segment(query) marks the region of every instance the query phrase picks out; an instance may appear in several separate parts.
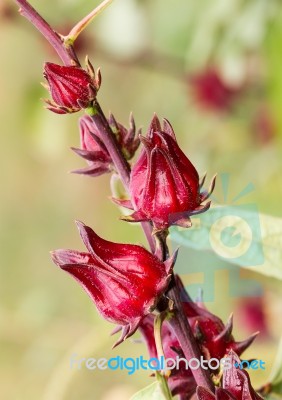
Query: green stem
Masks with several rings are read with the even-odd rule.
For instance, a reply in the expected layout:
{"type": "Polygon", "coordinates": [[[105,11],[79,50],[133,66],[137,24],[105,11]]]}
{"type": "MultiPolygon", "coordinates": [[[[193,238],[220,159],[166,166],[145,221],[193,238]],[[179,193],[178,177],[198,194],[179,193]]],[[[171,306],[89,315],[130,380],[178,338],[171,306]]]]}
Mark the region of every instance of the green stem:
{"type": "Polygon", "coordinates": [[[69,33],[64,39],[64,42],[69,44],[73,44],[77,38],[99,13],[103,11],[105,7],[106,7],[114,0],[105,0],[85,17],[74,26],[69,33]]]}
{"type": "MultiPolygon", "coordinates": [[[[167,314],[166,312],[163,312],[161,313],[155,317],[154,324],[154,335],[157,352],[158,359],[160,359],[162,356],[164,360],[165,359],[164,350],[163,351],[161,332],[162,324],[165,319],[167,314]]],[[[164,372],[165,374],[165,371],[161,371],[164,372]]]]}
{"type": "Polygon", "coordinates": [[[163,395],[165,396],[166,400],[173,400],[173,398],[170,390],[168,384],[167,380],[165,376],[157,372],[156,373],[156,377],[159,382],[160,382],[162,391],[163,391],[163,395]]]}

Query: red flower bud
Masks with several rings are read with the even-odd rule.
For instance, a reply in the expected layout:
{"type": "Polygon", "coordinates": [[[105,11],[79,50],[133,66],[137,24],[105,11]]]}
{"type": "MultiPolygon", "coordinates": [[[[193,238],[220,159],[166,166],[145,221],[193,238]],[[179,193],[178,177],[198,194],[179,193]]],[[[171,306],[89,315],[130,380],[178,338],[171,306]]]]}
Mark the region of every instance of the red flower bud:
{"type": "Polygon", "coordinates": [[[129,123],[129,128],[127,129],[121,124],[115,120],[113,115],[111,113],[108,121],[111,128],[115,136],[117,141],[119,144],[123,154],[126,159],[129,160],[133,157],[140,144],[140,140],[139,137],[141,133],[141,130],[136,131],[135,121],[132,114],[130,114],[129,123]]]}
{"type": "Polygon", "coordinates": [[[72,171],[79,174],[83,174],[91,176],[98,176],[105,173],[112,171],[112,160],[108,152],[101,139],[100,133],[93,122],[90,116],[86,115],[81,117],[79,122],[81,149],[73,148],[72,149],[74,152],[86,160],[89,166],[85,168],[74,171],[72,171]]]}
{"type": "Polygon", "coordinates": [[[141,140],[145,148],[141,153],[139,158],[133,168],[131,175],[130,190],[132,197],[132,201],[138,210],[129,217],[123,218],[130,222],[136,222],[149,220],[153,222],[156,229],[165,229],[172,225],[179,225],[185,227],[191,226],[191,222],[189,216],[206,211],[210,205],[210,201],[204,205],[200,204],[208,198],[214,186],[214,180],[209,193],[204,192],[200,193],[201,185],[198,174],[195,168],[179,147],[177,143],[173,130],[168,121],[164,120],[164,125],[162,130],[158,118],[155,116],[152,121],[146,138],[142,138],[141,140]]]}
{"type": "Polygon", "coordinates": [[[223,376],[223,388],[233,395],[234,399],[239,400],[260,400],[263,398],[259,395],[258,395],[252,387],[248,373],[240,368],[235,366],[241,362],[238,356],[235,352],[231,350],[228,355],[231,363],[232,367],[231,369],[225,369],[223,376]]]}
{"type": "Polygon", "coordinates": [[[245,330],[250,332],[259,331],[260,333],[260,339],[265,338],[263,339],[270,338],[270,334],[267,322],[267,316],[265,310],[265,298],[262,296],[257,296],[253,297],[244,298],[240,299],[237,304],[238,315],[240,323],[244,328],[245,330]]]}
{"type": "Polygon", "coordinates": [[[210,68],[195,75],[190,78],[190,83],[192,90],[192,92],[199,106],[206,110],[220,112],[228,111],[231,107],[233,105],[234,101],[242,88],[236,88],[224,81],[218,70],[214,68],[210,68]]]}
{"type": "MultiPolygon", "coordinates": [[[[76,173],[92,176],[98,176],[113,170],[113,165],[111,157],[103,143],[103,139],[98,129],[97,129],[90,116],[86,115],[81,117],[79,121],[80,135],[81,149],[71,148],[74,152],[83,158],[88,162],[89,167],[74,171],[76,173]]],[[[138,136],[136,134],[135,124],[132,114],[130,117],[130,122],[129,129],[127,129],[121,124],[117,122],[112,114],[111,114],[108,122],[124,155],[128,160],[133,157],[140,143],[138,136]]]]}
{"type": "Polygon", "coordinates": [[[197,399],[200,400],[235,400],[235,399],[232,395],[221,388],[216,388],[216,395],[215,395],[208,390],[202,387],[198,387],[197,390],[197,399]]]}
{"type": "Polygon", "coordinates": [[[44,76],[47,80],[49,85],[48,86],[53,101],[47,100],[45,102],[49,105],[48,109],[56,113],[63,114],[76,112],[91,105],[91,102],[95,99],[97,90],[93,77],[85,70],[76,66],[62,66],[51,63],[45,63],[44,70],[44,76]]]}
{"type": "Polygon", "coordinates": [[[170,280],[171,272],[175,260],[175,256],[163,263],[141,246],[125,244],[112,243],[101,238],[89,227],[77,221],[81,237],[88,251],[88,253],[71,250],[57,250],[52,253],[53,262],[73,276],[86,291],[103,317],[109,321],[123,326],[123,333],[116,345],[120,343],[135,332],[142,318],[154,309],[159,299],[166,289],[170,280]]]}
{"type": "Polygon", "coordinates": [[[195,337],[205,358],[208,359],[215,358],[219,360],[225,356],[230,350],[234,350],[240,356],[252,343],[255,339],[258,333],[253,334],[247,339],[241,342],[236,342],[232,334],[233,326],[233,316],[231,315],[226,325],[225,326],[221,319],[207,310],[202,303],[196,303],[192,301],[185,289],[179,277],[176,276],[177,285],[182,297],[184,311],[187,317],[195,337]]]}
{"type": "Polygon", "coordinates": [[[251,385],[250,379],[248,373],[235,365],[241,362],[236,353],[235,354],[232,350],[228,355],[231,365],[231,369],[225,369],[223,375],[223,388],[218,388],[215,395],[210,392],[206,389],[202,387],[197,387],[197,399],[200,400],[262,400],[262,397],[257,393],[255,391],[251,385]]]}

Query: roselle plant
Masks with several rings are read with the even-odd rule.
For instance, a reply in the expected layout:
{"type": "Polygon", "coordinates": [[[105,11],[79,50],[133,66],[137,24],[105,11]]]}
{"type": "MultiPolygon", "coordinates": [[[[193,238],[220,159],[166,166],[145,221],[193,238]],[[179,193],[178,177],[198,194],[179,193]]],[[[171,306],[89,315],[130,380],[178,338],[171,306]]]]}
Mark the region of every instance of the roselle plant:
{"type": "Polygon", "coordinates": [[[215,315],[209,312],[201,302],[193,302],[186,291],[180,278],[174,274],[173,268],[177,260],[177,252],[170,254],[167,243],[170,227],[175,224],[187,230],[192,225],[190,216],[208,211],[210,204],[209,198],[215,186],[215,177],[207,191],[203,187],[205,179],[200,179],[197,170],[178,145],[173,128],[165,118],[162,123],[155,114],[144,137],[136,130],[134,120],[131,115],[129,128],[125,127],[111,115],[106,119],[97,99],[101,85],[101,72],[95,69],[86,57],[85,67],[77,57],[73,45],[78,36],[90,22],[111,0],[106,0],[73,28],[66,37],[53,30],[26,0],[16,0],[22,13],[45,37],[57,52],[62,64],[46,62],[43,71],[50,97],[46,102],[46,109],[59,114],[67,114],[82,111],[86,112],[79,121],[81,148],[73,148],[74,152],[86,160],[86,167],[73,172],[94,177],[107,173],[119,176],[127,193],[127,199],[113,197],[113,203],[133,210],[131,214],[120,218],[129,222],[140,222],[148,241],[149,249],[133,244],[114,243],[102,238],[83,222],[77,222],[79,233],[86,248],[86,252],[60,249],[52,252],[52,258],[55,264],[72,276],[85,290],[103,317],[115,325],[114,333],[122,331],[115,347],[139,330],[145,340],[150,357],[162,357],[172,360],[178,356],[184,358],[178,369],[156,371],[157,387],[143,393],[143,398],[168,399],[178,395],[181,400],[196,398],[200,400],[223,399],[257,400],[261,398],[252,387],[248,374],[239,368],[239,357],[255,338],[256,334],[242,342],[237,342],[232,334],[233,322],[231,315],[226,325],[215,315]],[[229,356],[233,368],[223,372],[219,365],[214,367],[185,368],[185,360],[218,361],[229,356]],[[132,166],[129,162],[140,147],[138,159],[132,166]]]}

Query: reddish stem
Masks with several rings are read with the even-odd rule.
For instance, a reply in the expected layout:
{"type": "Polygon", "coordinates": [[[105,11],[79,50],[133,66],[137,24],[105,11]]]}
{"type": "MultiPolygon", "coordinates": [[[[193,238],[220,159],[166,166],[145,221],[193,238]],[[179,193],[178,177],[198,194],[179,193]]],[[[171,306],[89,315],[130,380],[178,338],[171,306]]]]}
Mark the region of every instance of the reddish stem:
{"type": "MultiPolygon", "coordinates": [[[[126,190],[129,191],[130,175],[131,170],[128,163],[124,157],[118,144],[114,136],[107,120],[97,100],[96,99],[93,105],[94,115],[91,115],[93,122],[98,130],[101,134],[105,145],[111,157],[117,171],[121,179],[126,190]]],[[[155,250],[155,241],[152,235],[152,225],[148,222],[143,222],[141,225],[150,246],[151,251],[154,252],[155,250]]]]}
{"type": "MultiPolygon", "coordinates": [[[[174,332],[180,344],[187,361],[193,358],[200,360],[202,355],[199,347],[195,339],[187,318],[184,311],[179,291],[176,284],[174,274],[173,275],[167,293],[167,297],[173,301],[173,316],[168,321],[174,332]]],[[[203,386],[213,392],[215,391],[214,386],[209,374],[208,370],[200,368],[191,371],[198,386],[203,386]]],[[[158,240],[160,244],[159,249],[159,257],[164,261],[168,259],[170,255],[167,244],[168,230],[158,234],[158,240]]]]}
{"type": "Polygon", "coordinates": [[[45,37],[57,53],[60,58],[65,65],[79,65],[79,62],[75,53],[72,46],[65,47],[62,39],[58,33],[51,28],[51,27],[26,0],[15,0],[20,7],[19,13],[32,23],[32,25],[36,27],[41,34],[45,37]]]}
{"type": "Polygon", "coordinates": [[[128,163],[124,157],[118,144],[114,136],[106,118],[97,100],[95,100],[93,104],[93,109],[94,113],[91,116],[93,122],[97,129],[100,133],[103,139],[103,142],[107,149],[115,166],[117,171],[119,174],[125,188],[128,189],[129,185],[130,177],[130,167],[128,163]]]}
{"type": "MultiPolygon", "coordinates": [[[[168,321],[174,332],[180,344],[186,359],[189,360],[193,358],[200,360],[202,355],[200,351],[199,347],[195,339],[187,318],[186,317],[183,308],[178,289],[175,284],[175,280],[173,275],[171,285],[171,289],[167,292],[167,296],[173,301],[174,305],[174,314],[172,318],[168,321]]],[[[202,386],[214,392],[215,391],[214,386],[211,380],[208,370],[200,368],[192,371],[195,380],[198,386],[202,386]]]]}

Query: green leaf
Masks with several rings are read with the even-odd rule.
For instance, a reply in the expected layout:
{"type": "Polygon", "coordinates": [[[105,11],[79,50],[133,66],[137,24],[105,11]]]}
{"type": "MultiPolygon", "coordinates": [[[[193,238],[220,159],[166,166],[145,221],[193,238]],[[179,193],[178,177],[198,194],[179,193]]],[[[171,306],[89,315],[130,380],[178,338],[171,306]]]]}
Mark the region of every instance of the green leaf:
{"type": "Polygon", "coordinates": [[[133,395],[130,400],[168,400],[168,397],[165,396],[163,392],[161,383],[159,381],[155,381],[154,383],[150,385],[133,395]]]}
{"type": "Polygon", "coordinates": [[[278,279],[282,279],[282,219],[258,213],[257,207],[253,204],[241,206],[219,206],[211,209],[205,213],[192,218],[193,227],[186,229],[176,227],[170,228],[171,238],[174,243],[193,249],[213,251],[218,257],[228,262],[278,279]]]}

